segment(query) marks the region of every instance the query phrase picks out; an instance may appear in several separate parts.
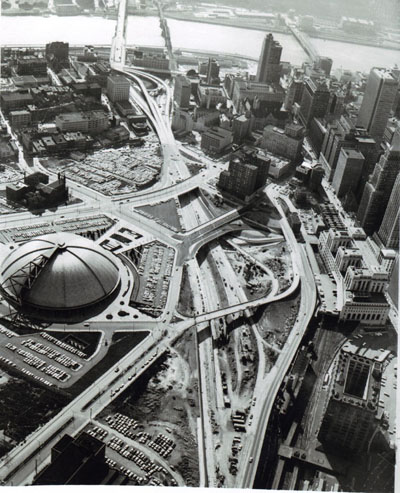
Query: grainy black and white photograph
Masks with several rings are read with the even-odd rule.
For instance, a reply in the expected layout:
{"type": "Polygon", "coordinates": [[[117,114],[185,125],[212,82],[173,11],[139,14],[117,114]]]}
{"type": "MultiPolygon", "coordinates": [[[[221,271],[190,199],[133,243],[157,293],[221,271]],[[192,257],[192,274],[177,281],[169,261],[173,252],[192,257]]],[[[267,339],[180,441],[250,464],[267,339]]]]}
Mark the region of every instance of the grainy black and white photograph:
{"type": "Polygon", "coordinates": [[[400,490],[396,465],[398,434],[396,426],[399,282],[400,160],[400,0],[1,0],[0,149],[0,484],[12,493],[24,486],[69,486],[72,493],[102,485],[114,493],[126,485],[132,492],[164,487],[239,490],[392,493],[400,490]]]}

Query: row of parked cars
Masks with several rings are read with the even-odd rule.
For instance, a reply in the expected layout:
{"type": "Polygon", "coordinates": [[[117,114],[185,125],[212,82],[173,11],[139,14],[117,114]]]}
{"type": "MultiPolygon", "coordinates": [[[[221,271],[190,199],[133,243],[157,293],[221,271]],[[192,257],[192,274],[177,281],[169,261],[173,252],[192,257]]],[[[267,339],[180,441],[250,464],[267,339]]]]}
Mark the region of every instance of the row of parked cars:
{"type": "Polygon", "coordinates": [[[123,457],[133,462],[141,469],[145,471],[147,479],[152,475],[157,472],[168,472],[161,466],[157,465],[142,452],[135,448],[126,444],[124,441],[116,437],[112,437],[108,445],[111,449],[116,451],[118,453],[123,457]]]}

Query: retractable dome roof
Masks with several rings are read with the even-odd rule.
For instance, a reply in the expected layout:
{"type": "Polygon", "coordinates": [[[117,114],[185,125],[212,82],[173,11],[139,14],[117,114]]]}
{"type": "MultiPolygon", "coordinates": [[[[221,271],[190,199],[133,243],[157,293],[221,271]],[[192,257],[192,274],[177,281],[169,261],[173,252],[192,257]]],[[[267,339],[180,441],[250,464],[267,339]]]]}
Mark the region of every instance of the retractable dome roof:
{"type": "Polygon", "coordinates": [[[40,320],[53,321],[74,322],[77,318],[83,318],[96,307],[104,309],[118,291],[120,276],[118,265],[114,256],[90,240],[77,235],[63,232],[40,236],[25,243],[10,253],[2,262],[0,274],[0,282],[2,294],[15,307],[27,315],[40,320]]]}

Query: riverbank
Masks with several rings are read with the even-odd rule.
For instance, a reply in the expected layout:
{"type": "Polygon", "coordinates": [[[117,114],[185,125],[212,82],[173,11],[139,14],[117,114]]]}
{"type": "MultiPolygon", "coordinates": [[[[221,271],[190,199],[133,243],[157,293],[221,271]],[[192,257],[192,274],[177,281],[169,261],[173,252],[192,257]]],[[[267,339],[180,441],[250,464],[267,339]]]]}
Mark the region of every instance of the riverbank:
{"type": "Polygon", "coordinates": [[[252,30],[273,32],[285,34],[290,34],[290,32],[286,25],[282,26],[271,25],[270,23],[261,20],[256,22],[250,19],[228,18],[215,18],[194,17],[186,13],[183,13],[164,11],[165,17],[177,20],[182,20],[188,22],[222,25],[224,26],[235,27],[252,30]]]}
{"type": "MultiPolygon", "coordinates": [[[[234,18],[217,18],[193,17],[192,13],[184,12],[171,12],[167,10],[164,13],[166,18],[188,22],[238,28],[256,31],[263,31],[291,35],[289,29],[285,26],[278,26],[260,18],[254,19],[236,17],[234,18]]],[[[338,31],[339,32],[320,32],[306,33],[311,39],[318,39],[343,43],[348,43],[354,45],[386,49],[396,51],[400,51],[400,43],[379,42],[361,37],[354,37],[338,31]]],[[[29,11],[25,11],[18,9],[3,9],[1,15],[7,17],[25,16],[46,17],[63,17],[76,15],[76,13],[66,14],[58,14],[49,10],[43,11],[36,9],[29,11]]],[[[116,20],[117,16],[114,12],[107,13],[92,11],[93,12],[80,12],[78,16],[93,17],[116,20]]],[[[157,12],[153,11],[139,11],[133,8],[128,8],[129,15],[140,17],[152,17],[157,16],[157,12]]]]}
{"type": "MultiPolygon", "coordinates": [[[[189,22],[211,24],[227,26],[259,31],[262,30],[275,33],[291,34],[286,25],[282,26],[272,25],[263,19],[255,20],[237,17],[233,18],[225,18],[193,17],[190,13],[184,12],[171,12],[167,10],[164,13],[165,17],[178,20],[189,22]]],[[[303,33],[312,39],[315,38],[353,44],[358,45],[395,50],[400,50],[400,44],[374,41],[361,37],[355,38],[340,31],[330,33],[326,32],[321,33],[317,32],[309,33],[303,33]]]]}
{"type": "Polygon", "coordinates": [[[328,36],[327,33],[314,33],[308,35],[310,39],[318,39],[334,41],[356,45],[367,46],[392,50],[396,51],[400,51],[400,43],[379,42],[375,42],[369,41],[364,38],[353,38],[349,36],[343,36],[342,33],[330,33],[328,36]]]}
{"type": "MultiPolygon", "coordinates": [[[[115,33],[115,20],[98,16],[84,16],[62,17],[52,15],[50,16],[25,16],[3,17],[1,25],[1,41],[3,46],[40,46],[55,40],[67,42],[72,46],[79,45],[109,46],[115,33]]],[[[247,58],[259,58],[266,31],[191,21],[191,22],[172,18],[168,21],[173,49],[182,47],[184,52],[196,50],[203,52],[215,51],[238,55],[247,58]]],[[[398,60],[397,54],[394,50],[313,38],[312,43],[321,56],[327,56],[333,59],[333,70],[342,68],[354,71],[369,72],[372,66],[381,66],[392,67],[398,60]]],[[[154,16],[129,16],[126,28],[127,46],[165,46],[160,27],[159,17],[154,16]]],[[[274,37],[283,46],[282,59],[298,67],[310,59],[292,34],[275,33],[274,37]]]]}

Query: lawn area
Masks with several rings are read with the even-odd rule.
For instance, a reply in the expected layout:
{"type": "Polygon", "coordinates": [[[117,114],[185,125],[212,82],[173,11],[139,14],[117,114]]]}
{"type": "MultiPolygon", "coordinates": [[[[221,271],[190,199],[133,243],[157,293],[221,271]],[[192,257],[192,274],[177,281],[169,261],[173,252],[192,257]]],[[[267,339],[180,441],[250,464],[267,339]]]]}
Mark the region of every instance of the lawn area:
{"type": "Polygon", "coordinates": [[[178,303],[177,308],[177,312],[185,316],[193,316],[195,313],[194,306],[193,293],[190,284],[187,266],[186,263],[183,267],[182,279],[181,284],[180,294],[178,303]]]}
{"type": "MultiPolygon", "coordinates": [[[[0,419],[0,430],[3,430],[6,435],[17,442],[21,441],[28,435],[34,431],[41,425],[46,423],[58,413],[61,409],[67,405],[70,399],[65,396],[36,384],[31,381],[25,380],[12,376],[6,384],[0,387],[0,404],[1,408],[0,419]]],[[[6,452],[5,448],[1,448],[2,453],[6,452]]]]}
{"type": "Polygon", "coordinates": [[[146,213],[151,215],[152,217],[160,219],[166,226],[171,226],[175,228],[179,231],[181,231],[181,226],[179,217],[177,211],[177,205],[174,199],[169,199],[169,200],[155,204],[142,206],[137,208],[137,210],[142,211],[146,213]]]}

